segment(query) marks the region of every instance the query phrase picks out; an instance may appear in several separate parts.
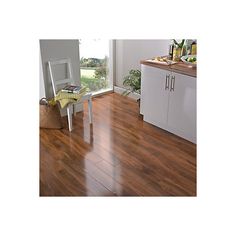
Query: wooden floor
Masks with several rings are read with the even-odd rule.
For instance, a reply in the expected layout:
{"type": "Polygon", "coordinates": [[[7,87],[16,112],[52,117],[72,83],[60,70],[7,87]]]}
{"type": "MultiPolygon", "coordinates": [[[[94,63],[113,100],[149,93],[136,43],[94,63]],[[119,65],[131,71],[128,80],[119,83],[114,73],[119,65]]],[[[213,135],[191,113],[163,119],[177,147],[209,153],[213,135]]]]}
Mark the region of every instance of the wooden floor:
{"type": "MultiPolygon", "coordinates": [[[[84,113],[78,113],[73,121],[74,128],[71,134],[67,128],[59,130],[40,129],[40,196],[196,196],[196,145],[189,142],[143,121],[138,110],[138,104],[132,99],[113,93],[99,97],[93,99],[93,127],[89,125],[86,104],[84,113]]],[[[67,126],[66,119],[64,118],[65,127],[67,126]]]]}

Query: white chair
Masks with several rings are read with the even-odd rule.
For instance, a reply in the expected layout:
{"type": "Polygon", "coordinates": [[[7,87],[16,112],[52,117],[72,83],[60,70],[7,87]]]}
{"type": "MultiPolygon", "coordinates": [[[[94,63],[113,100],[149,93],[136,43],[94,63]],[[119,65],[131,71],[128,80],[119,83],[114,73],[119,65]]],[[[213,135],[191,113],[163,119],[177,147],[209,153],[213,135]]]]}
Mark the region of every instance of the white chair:
{"type": "MultiPolygon", "coordinates": [[[[62,88],[58,88],[58,87],[62,87],[62,85],[72,84],[76,84],[74,82],[72,70],[72,67],[70,59],[63,59],[59,60],[54,60],[48,61],[49,70],[50,78],[51,79],[54,96],[56,96],[57,92],[62,88]],[[66,67],[66,70],[67,78],[62,78],[64,79],[59,78],[57,79],[56,80],[55,75],[53,72],[53,66],[58,65],[63,65],[63,63],[66,67]]],[[[69,131],[71,132],[73,127],[72,126],[72,113],[71,111],[73,107],[73,112],[75,116],[76,114],[75,105],[81,103],[85,102],[83,101],[88,101],[88,107],[89,119],[89,123],[92,124],[92,97],[91,99],[92,94],[90,93],[86,93],[79,102],[71,103],[67,105],[66,110],[67,108],[68,123],[69,131]]]]}

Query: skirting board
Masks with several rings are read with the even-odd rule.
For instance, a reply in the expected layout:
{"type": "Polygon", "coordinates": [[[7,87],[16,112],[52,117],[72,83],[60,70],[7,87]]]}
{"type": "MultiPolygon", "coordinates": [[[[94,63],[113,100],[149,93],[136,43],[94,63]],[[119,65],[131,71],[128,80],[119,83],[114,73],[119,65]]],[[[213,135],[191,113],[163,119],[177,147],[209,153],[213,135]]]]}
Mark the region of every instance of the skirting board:
{"type": "MultiPolygon", "coordinates": [[[[125,91],[126,91],[124,88],[116,86],[114,86],[114,92],[117,93],[121,94],[125,91]]],[[[140,94],[136,93],[131,93],[127,96],[133,99],[138,100],[140,98],[140,94]]]]}

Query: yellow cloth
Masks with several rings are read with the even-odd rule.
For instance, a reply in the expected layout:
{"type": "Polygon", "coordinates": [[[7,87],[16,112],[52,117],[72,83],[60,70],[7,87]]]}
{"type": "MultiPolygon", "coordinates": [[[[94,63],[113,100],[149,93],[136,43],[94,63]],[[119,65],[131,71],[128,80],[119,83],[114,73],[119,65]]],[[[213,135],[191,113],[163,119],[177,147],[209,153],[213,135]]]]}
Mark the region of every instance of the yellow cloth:
{"type": "Polygon", "coordinates": [[[86,87],[82,87],[79,92],[80,93],[70,93],[59,91],[55,97],[50,101],[51,106],[52,105],[56,104],[57,100],[60,104],[61,108],[63,108],[70,103],[79,102],[81,99],[86,93],[86,87]]]}

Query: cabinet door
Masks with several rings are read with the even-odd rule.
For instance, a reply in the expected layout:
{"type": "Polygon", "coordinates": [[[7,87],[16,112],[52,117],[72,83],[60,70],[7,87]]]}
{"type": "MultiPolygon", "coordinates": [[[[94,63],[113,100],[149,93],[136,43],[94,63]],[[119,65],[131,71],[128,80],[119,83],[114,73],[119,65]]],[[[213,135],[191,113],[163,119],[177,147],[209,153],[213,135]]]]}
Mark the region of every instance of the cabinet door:
{"type": "Polygon", "coordinates": [[[172,78],[175,78],[175,81],[172,79],[172,86],[174,87],[174,91],[170,89],[169,105],[168,118],[168,127],[169,131],[173,132],[178,135],[182,137],[195,143],[196,141],[196,78],[176,73],[172,73],[171,79],[172,78]]]}
{"type": "Polygon", "coordinates": [[[165,90],[166,80],[166,75],[170,75],[170,72],[153,67],[142,65],[141,70],[142,70],[141,91],[141,111],[144,116],[144,121],[146,121],[162,128],[166,128],[167,122],[168,101],[169,93],[169,89],[165,90]]]}

